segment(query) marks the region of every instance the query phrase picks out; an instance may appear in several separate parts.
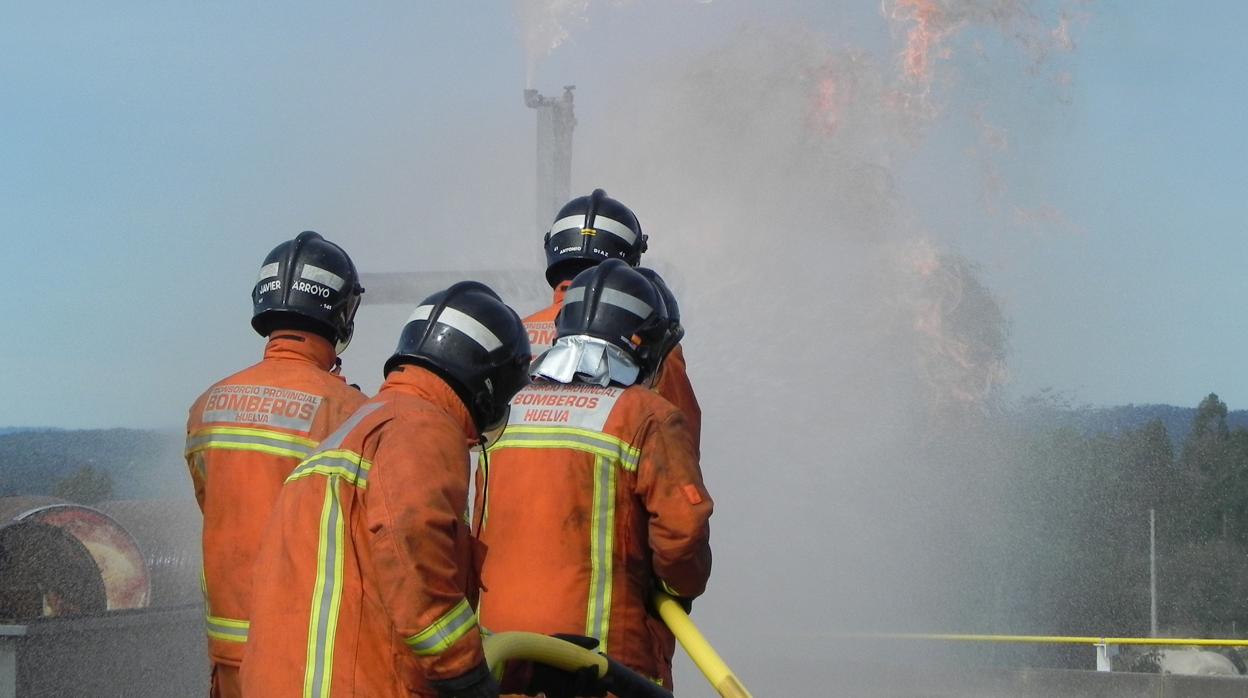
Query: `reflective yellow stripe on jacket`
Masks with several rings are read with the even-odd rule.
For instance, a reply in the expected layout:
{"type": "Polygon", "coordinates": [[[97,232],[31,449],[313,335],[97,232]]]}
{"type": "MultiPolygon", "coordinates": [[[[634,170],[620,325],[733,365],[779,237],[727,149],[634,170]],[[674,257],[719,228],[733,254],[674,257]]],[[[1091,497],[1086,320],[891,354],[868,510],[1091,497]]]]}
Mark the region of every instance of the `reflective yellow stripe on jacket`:
{"type": "Polygon", "coordinates": [[[222,617],[212,615],[211,606],[207,591],[206,574],[201,565],[200,583],[204,602],[206,630],[208,637],[222,641],[243,643],[247,641],[249,629],[249,621],[222,617]]]}
{"type": "Polygon", "coordinates": [[[569,427],[546,427],[509,425],[504,432],[502,438],[489,448],[495,450],[511,447],[518,448],[566,448],[590,453],[617,462],[627,471],[635,471],[638,465],[640,451],[623,440],[613,436],[592,430],[569,427]]]}
{"type": "Polygon", "coordinates": [[[311,607],[303,693],[304,698],[313,698],[330,695],[335,641],[342,595],[346,535],[340,488],[342,482],[365,490],[372,463],[354,451],[335,448],[319,452],[300,463],[286,479],[287,483],[314,475],[325,476],[326,490],[319,527],[317,559],[317,573],[311,607]]]}
{"type": "Polygon", "coordinates": [[[372,462],[364,459],[362,455],[346,449],[334,449],[319,452],[298,465],[287,478],[286,483],[311,475],[337,476],[347,483],[366,490],[372,462]]]}
{"type": "Polygon", "coordinates": [[[303,692],[304,698],[317,698],[331,694],[334,645],[341,600],[345,547],[344,540],[345,530],[339,491],[340,475],[330,475],[326,484],[326,491],[319,528],[318,557],[317,574],[312,602],[303,692]]]}
{"type": "Polygon", "coordinates": [[[415,635],[405,638],[405,643],[418,655],[426,656],[440,654],[477,625],[477,617],[466,599],[463,600],[425,629],[415,635]]]}
{"type": "Polygon", "coordinates": [[[248,640],[249,621],[206,615],[207,635],[211,638],[223,641],[244,643],[248,640]]]}
{"type": "MultiPolygon", "coordinates": [[[[585,635],[599,639],[599,651],[607,652],[607,638],[610,627],[614,550],[615,506],[618,475],[616,465],[631,473],[637,470],[641,452],[622,439],[592,430],[569,427],[546,427],[509,425],[491,451],[509,448],[533,448],[572,449],[593,455],[593,489],[591,509],[590,584],[586,614],[585,635]]],[[[483,515],[483,525],[488,516],[488,502],[483,515]]]]}
{"type": "Polygon", "coordinates": [[[305,458],[315,449],[317,442],[307,438],[282,432],[256,428],[238,427],[204,427],[191,432],[188,436],[186,444],[186,453],[187,457],[199,452],[212,449],[239,450],[259,452],[282,457],[305,458]]]}

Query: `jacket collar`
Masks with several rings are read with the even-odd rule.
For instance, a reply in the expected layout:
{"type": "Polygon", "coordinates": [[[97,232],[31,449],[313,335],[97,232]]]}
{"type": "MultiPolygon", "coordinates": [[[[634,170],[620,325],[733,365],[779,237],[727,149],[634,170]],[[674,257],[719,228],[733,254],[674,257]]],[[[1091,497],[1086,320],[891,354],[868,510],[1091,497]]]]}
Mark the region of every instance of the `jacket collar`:
{"type": "Polygon", "coordinates": [[[389,373],[379,390],[379,394],[390,392],[416,396],[424,399],[444,411],[462,427],[465,437],[470,444],[475,444],[479,437],[476,427],[468,410],[459,396],[443,379],[430,371],[418,366],[407,364],[398,367],[389,373]]]}
{"type": "Polygon", "coordinates": [[[337,357],[334,346],[324,338],[311,332],[292,330],[275,330],[269,337],[264,352],[264,359],[291,360],[308,362],[328,371],[335,366],[337,357]]]}
{"type": "Polygon", "coordinates": [[[590,383],[605,387],[613,383],[624,386],[630,386],[637,382],[639,375],[639,368],[636,361],[623,350],[606,340],[586,335],[571,335],[558,338],[553,346],[534,361],[530,369],[531,376],[566,384],[575,382],[590,383]]]}

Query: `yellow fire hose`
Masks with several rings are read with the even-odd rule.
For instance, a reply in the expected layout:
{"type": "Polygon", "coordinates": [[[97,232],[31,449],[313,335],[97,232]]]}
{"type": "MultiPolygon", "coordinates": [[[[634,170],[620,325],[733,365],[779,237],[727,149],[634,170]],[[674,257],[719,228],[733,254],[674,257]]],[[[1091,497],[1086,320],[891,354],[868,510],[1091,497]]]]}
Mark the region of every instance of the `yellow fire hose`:
{"type": "Polygon", "coordinates": [[[511,660],[532,661],[567,671],[573,671],[592,666],[598,669],[598,678],[606,681],[608,689],[615,695],[625,698],[673,698],[670,692],[605,655],[557,638],[531,632],[502,632],[488,635],[482,642],[486,661],[496,679],[502,679],[505,663],[511,660]]]}
{"type": "Polygon", "coordinates": [[[606,657],[598,653],[550,636],[526,632],[502,632],[489,635],[483,639],[483,648],[487,664],[497,679],[501,679],[505,661],[514,660],[536,661],[566,671],[574,671],[589,666],[597,666],[599,679],[604,677],[608,670],[608,661],[606,657]]]}
{"type": "Polygon", "coordinates": [[[654,596],[654,602],[660,616],[687,653],[722,698],[753,698],[694,624],[681,606],[670,595],[658,590],[654,596]]]}

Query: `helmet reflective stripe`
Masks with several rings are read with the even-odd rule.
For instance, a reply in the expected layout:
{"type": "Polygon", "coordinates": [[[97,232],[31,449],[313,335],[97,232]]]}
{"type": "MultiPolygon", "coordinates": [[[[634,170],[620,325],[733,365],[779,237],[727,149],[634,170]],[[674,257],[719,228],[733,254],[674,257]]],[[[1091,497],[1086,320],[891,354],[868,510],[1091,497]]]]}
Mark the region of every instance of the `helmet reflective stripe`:
{"type": "MultiPolygon", "coordinates": [[[[453,328],[474,340],[488,352],[499,348],[504,344],[497,336],[474,318],[452,307],[444,307],[437,319],[437,324],[443,324],[453,328]]],[[[422,305],[415,310],[407,322],[411,322],[428,319],[434,307],[433,305],[422,305]]]]}
{"type": "Polygon", "coordinates": [[[550,235],[553,236],[566,230],[577,229],[582,229],[586,218],[584,214],[576,214],[574,215],[565,217],[555,221],[550,230],[550,235]]]}
{"type": "Polygon", "coordinates": [[[260,269],[259,275],[257,281],[278,276],[280,264],[275,262],[269,264],[263,265],[260,269]]]}
{"type": "Polygon", "coordinates": [[[607,232],[624,240],[631,246],[636,242],[636,234],[623,223],[597,214],[594,219],[593,228],[597,230],[607,232]]]}
{"type": "Polygon", "coordinates": [[[606,288],[601,291],[600,301],[623,309],[643,319],[648,318],[653,311],[652,307],[644,301],[632,295],[610,288],[606,288]]]}
{"type": "MultiPolygon", "coordinates": [[[[632,295],[610,288],[605,288],[600,292],[599,301],[625,310],[644,319],[650,316],[653,311],[652,307],[644,301],[632,295]]],[[[566,290],[564,298],[564,305],[582,302],[584,298],[585,286],[576,286],[566,290]]]]}
{"type": "MultiPolygon", "coordinates": [[[[592,229],[611,234],[622,239],[630,246],[636,242],[636,234],[626,225],[620,222],[602,215],[597,215],[594,219],[592,229]]],[[[568,230],[581,230],[585,228],[586,216],[581,213],[559,219],[552,225],[550,233],[553,236],[568,230]]]]}
{"type": "Polygon", "coordinates": [[[329,271],[310,264],[304,264],[300,274],[302,279],[321,284],[329,287],[336,291],[340,291],[345,284],[345,280],[341,277],[329,271]]]}

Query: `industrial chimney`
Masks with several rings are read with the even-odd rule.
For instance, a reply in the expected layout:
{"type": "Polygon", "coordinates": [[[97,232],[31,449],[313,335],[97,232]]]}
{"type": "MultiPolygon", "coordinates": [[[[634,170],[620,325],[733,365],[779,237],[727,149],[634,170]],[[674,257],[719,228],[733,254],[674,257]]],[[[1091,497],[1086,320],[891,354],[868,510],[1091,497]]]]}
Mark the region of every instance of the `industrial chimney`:
{"type": "Polygon", "coordinates": [[[570,197],[572,144],[572,137],[576,122],[573,106],[573,92],[575,86],[564,86],[563,96],[556,98],[543,97],[536,89],[525,89],[524,96],[526,106],[537,111],[536,188],[536,217],[537,229],[543,231],[548,228],[558,210],[570,197]]]}

